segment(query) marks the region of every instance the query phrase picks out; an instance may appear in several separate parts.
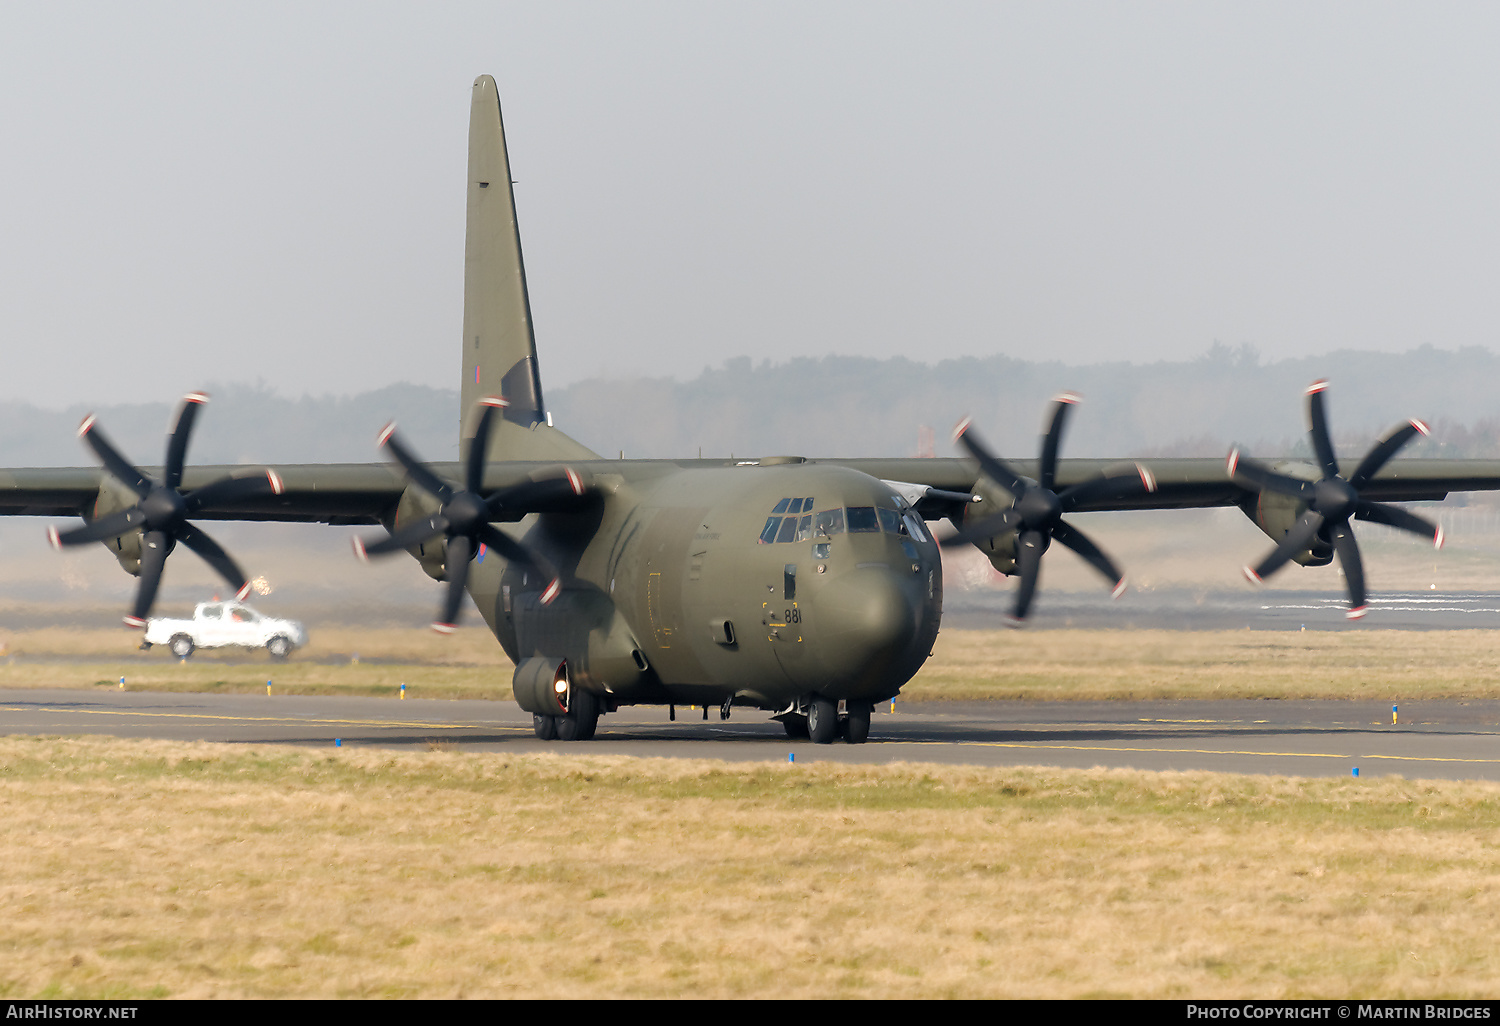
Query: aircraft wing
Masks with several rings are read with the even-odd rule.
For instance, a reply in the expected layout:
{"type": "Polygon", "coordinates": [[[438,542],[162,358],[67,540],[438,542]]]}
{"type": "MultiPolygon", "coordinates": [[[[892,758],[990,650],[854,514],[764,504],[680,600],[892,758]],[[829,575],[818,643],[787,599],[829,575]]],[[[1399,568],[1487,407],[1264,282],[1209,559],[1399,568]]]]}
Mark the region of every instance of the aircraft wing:
{"type": "MultiPolygon", "coordinates": [[[[272,466],[284,485],[281,494],[256,496],[205,508],[194,519],[376,525],[389,519],[409,482],[399,467],[385,464],[306,464],[272,466]]],[[[1175,459],[1065,459],[1058,462],[1057,485],[1062,488],[1103,476],[1137,473],[1137,466],[1147,469],[1156,490],[1082,505],[1080,511],[1221,507],[1238,505],[1256,494],[1230,480],[1222,458],[1183,458],[1175,459]]],[[[107,475],[101,468],[30,468],[0,470],[0,515],[89,516],[107,475]]],[[[1500,461],[1409,459],[1389,462],[1361,493],[1377,501],[1441,500],[1451,491],[1500,490],[1500,461]]],[[[981,479],[978,462],[967,458],[856,458],[808,461],[848,467],[884,480],[904,482],[959,493],[972,491],[981,479]]],[[[719,460],[588,460],[569,463],[579,471],[632,478],[654,476],[669,467],[723,465],[719,460]]],[[[483,476],[486,491],[514,484],[554,464],[535,462],[490,463],[483,476]]],[[[183,476],[184,492],[226,477],[262,473],[267,467],[234,465],[190,467],[183,476]]],[[[434,464],[433,470],[450,481],[461,478],[458,464],[434,464]]],[[[1011,462],[1020,474],[1034,478],[1038,472],[1035,460],[1011,462]]],[[[160,472],[155,468],[142,468],[149,476],[160,472]]],[[[1352,462],[1340,469],[1352,474],[1352,462]]]]}
{"type": "MultiPolygon", "coordinates": [[[[256,496],[225,504],[210,505],[194,515],[194,519],[378,524],[383,513],[393,510],[407,484],[398,469],[380,464],[329,465],[295,465],[272,467],[285,486],[281,494],[256,496]]],[[[90,516],[107,475],[101,468],[33,468],[0,470],[0,515],[65,516],[90,516]]],[[[185,470],[182,485],[184,492],[227,477],[259,475],[269,468],[254,466],[205,466],[185,470]]],[[[143,468],[148,475],[159,475],[159,468],[143,468]]]]}
{"type": "MultiPolygon", "coordinates": [[[[261,476],[270,470],[282,484],[280,492],[211,502],[191,515],[194,520],[225,520],[373,525],[389,521],[410,482],[399,465],[372,463],[366,464],[236,465],[205,465],[184,469],[180,489],[184,494],[226,478],[261,476]]],[[[101,467],[0,469],[0,516],[92,516],[101,488],[112,479],[101,467]]],[[[563,464],[553,461],[513,461],[489,464],[484,470],[483,489],[488,494],[536,477],[554,475],[563,464]]],[[[626,476],[650,476],[680,464],[670,461],[611,461],[594,459],[564,464],[582,471],[626,476]]],[[[463,481],[463,469],[458,463],[436,463],[429,466],[437,476],[451,482],[463,481]]],[[[149,478],[160,479],[161,467],[141,467],[149,478]]]]}
{"type": "MultiPolygon", "coordinates": [[[[1239,505],[1257,493],[1230,480],[1223,458],[1179,458],[1175,459],[1065,459],[1057,461],[1058,490],[1102,476],[1138,473],[1137,466],[1146,469],[1154,482],[1156,490],[1080,505],[1077,511],[1191,508],[1239,505]]],[[[1441,500],[1450,492],[1500,489],[1500,461],[1482,460],[1399,459],[1390,461],[1360,493],[1374,501],[1410,501],[1441,500]]],[[[846,466],[885,480],[907,482],[952,492],[970,492],[979,483],[980,471],[976,460],[954,458],[905,458],[897,459],[854,459],[818,461],[846,466]]],[[[1009,461],[1019,474],[1035,479],[1039,473],[1036,460],[1009,461]]],[[[1354,472],[1356,461],[1341,461],[1340,470],[1346,477],[1354,472]]]]}

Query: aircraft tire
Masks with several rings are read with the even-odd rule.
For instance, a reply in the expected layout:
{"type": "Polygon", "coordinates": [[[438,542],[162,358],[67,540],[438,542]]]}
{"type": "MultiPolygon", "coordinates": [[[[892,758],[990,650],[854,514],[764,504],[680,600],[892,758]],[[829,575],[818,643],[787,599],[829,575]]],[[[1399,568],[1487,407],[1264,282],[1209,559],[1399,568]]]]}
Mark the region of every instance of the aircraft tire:
{"type": "Polygon", "coordinates": [[[537,737],[542,740],[555,740],[558,734],[557,725],[557,717],[534,714],[533,719],[534,730],[537,737]]]}
{"type": "Polygon", "coordinates": [[[195,649],[194,641],[186,634],[179,634],[172,637],[169,642],[169,648],[173,655],[180,659],[187,659],[195,649]]]}
{"type": "Polygon", "coordinates": [[[809,734],[806,717],[790,715],[781,721],[787,735],[795,739],[807,739],[809,734]]]}
{"type": "Polygon", "coordinates": [[[815,694],[809,702],[807,720],[809,737],[815,744],[828,744],[837,739],[839,732],[839,723],[836,702],[815,694]]]}
{"type": "Polygon", "coordinates": [[[600,713],[598,700],[593,694],[581,688],[575,688],[571,698],[571,708],[568,714],[556,718],[558,739],[565,741],[581,741],[590,739],[594,735],[600,713]]]}
{"type": "Polygon", "coordinates": [[[872,707],[870,703],[850,701],[848,705],[848,715],[845,725],[845,733],[847,744],[862,744],[867,741],[871,723],[872,707]]]}

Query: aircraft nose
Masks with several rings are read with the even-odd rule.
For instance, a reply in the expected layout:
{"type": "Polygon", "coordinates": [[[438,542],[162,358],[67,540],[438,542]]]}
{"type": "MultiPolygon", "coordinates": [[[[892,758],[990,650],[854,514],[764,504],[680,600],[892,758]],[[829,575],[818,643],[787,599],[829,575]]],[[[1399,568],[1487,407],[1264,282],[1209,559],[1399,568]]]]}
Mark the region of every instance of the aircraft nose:
{"type": "Polygon", "coordinates": [[[919,607],[889,571],[865,567],[829,582],[816,599],[816,622],[820,642],[826,654],[825,678],[860,692],[879,685],[904,662],[903,656],[918,634],[919,607]]]}

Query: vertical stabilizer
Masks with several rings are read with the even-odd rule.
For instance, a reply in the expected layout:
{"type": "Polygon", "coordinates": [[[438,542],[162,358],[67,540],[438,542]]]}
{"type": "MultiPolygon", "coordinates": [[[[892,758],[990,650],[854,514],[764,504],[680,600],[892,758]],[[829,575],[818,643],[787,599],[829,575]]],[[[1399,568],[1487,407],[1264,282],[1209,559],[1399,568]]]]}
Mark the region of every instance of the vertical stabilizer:
{"type": "Polygon", "coordinates": [[[498,395],[507,399],[503,423],[491,434],[490,459],[563,459],[593,456],[587,449],[547,427],[509,165],[496,82],[486,74],[475,81],[472,94],[467,185],[463,367],[460,437],[478,399],[498,395]]]}

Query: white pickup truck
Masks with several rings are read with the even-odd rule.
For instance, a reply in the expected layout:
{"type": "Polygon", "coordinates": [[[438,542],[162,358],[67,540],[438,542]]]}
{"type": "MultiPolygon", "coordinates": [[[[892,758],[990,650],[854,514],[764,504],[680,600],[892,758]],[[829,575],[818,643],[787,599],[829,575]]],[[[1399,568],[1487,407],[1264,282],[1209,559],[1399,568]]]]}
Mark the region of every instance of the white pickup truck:
{"type": "Polygon", "coordinates": [[[195,649],[234,646],[254,648],[265,647],[273,659],[282,660],[295,648],[307,644],[307,633],[300,622],[270,618],[237,601],[198,603],[192,619],[152,618],[147,622],[142,648],[165,643],[176,657],[186,659],[195,649]]]}

